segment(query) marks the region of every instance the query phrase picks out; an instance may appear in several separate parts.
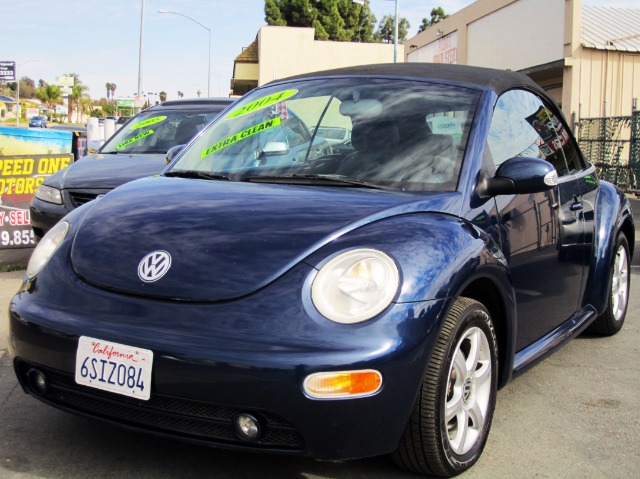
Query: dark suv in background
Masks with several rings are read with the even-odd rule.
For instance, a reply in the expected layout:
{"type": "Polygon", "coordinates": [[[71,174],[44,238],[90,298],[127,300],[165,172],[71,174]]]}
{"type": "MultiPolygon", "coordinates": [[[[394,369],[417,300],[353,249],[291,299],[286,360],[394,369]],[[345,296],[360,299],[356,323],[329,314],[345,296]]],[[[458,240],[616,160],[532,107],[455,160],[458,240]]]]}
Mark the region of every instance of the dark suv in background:
{"type": "Polygon", "coordinates": [[[168,101],[140,112],[125,124],[95,152],[81,159],[46,179],[38,189],[31,204],[31,222],[35,235],[39,239],[64,216],[75,208],[96,198],[129,181],[159,173],[164,168],[167,151],[177,145],[185,144],[221,112],[235,100],[228,98],[208,98],[168,101]]]}

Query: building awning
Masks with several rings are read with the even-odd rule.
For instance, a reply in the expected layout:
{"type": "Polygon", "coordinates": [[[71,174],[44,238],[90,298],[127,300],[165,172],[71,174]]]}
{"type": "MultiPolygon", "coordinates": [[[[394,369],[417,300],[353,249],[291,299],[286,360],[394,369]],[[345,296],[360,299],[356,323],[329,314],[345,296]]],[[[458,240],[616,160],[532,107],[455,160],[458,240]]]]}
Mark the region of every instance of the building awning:
{"type": "Polygon", "coordinates": [[[0,102],[11,104],[15,104],[16,102],[16,100],[10,97],[0,95],[0,102]]]}
{"type": "Polygon", "coordinates": [[[258,63],[259,59],[258,50],[258,41],[257,37],[248,47],[244,48],[242,52],[235,58],[235,62],[248,63],[258,63]]]}
{"type": "Polygon", "coordinates": [[[630,8],[596,7],[583,6],[582,13],[581,43],[584,47],[605,50],[635,52],[640,52],[640,9],[630,8]]]}

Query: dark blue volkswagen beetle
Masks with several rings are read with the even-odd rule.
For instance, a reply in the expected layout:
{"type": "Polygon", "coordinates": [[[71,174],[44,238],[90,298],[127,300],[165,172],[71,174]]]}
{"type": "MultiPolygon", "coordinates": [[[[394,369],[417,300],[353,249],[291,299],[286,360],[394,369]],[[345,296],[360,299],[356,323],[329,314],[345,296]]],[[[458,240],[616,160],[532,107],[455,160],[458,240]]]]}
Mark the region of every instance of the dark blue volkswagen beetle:
{"type": "Polygon", "coordinates": [[[562,115],[550,99],[530,79],[517,73],[458,66],[406,64],[367,66],[310,74],[271,83],[248,94],[205,130],[159,176],[132,182],[72,212],[46,235],[32,255],[24,285],[10,306],[10,350],[18,379],[26,392],[60,409],[163,435],[226,448],[310,455],[320,459],[354,458],[391,453],[398,465],[427,475],[453,476],[477,462],[488,437],[498,389],[585,329],[609,336],[621,330],[627,308],[634,229],[630,206],[621,191],[597,178],[594,167],[585,162],[562,115]],[[342,143],[317,140],[322,131],[344,132],[342,143]]]}

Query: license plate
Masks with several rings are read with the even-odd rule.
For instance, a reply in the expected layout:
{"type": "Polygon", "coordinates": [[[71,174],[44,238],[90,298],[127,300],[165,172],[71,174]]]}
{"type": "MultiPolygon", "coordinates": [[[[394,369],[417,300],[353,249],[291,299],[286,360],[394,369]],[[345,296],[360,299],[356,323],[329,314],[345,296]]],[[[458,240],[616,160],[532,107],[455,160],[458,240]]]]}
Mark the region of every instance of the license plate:
{"type": "Polygon", "coordinates": [[[95,388],[147,401],[150,397],[153,352],[149,350],[120,344],[98,339],[82,336],[79,340],[76,357],[75,379],[76,383],[95,388]]]}

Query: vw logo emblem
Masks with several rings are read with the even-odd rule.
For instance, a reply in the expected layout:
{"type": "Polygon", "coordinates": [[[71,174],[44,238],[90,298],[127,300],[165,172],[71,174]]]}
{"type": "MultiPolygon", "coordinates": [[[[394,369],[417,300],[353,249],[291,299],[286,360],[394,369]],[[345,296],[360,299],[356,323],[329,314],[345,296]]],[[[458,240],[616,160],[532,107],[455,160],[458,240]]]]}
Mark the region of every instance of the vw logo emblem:
{"type": "Polygon", "coordinates": [[[155,251],[148,254],[140,261],[138,268],[138,277],[144,282],[149,283],[157,281],[167,273],[171,265],[171,256],[167,251],[155,251]]]}

